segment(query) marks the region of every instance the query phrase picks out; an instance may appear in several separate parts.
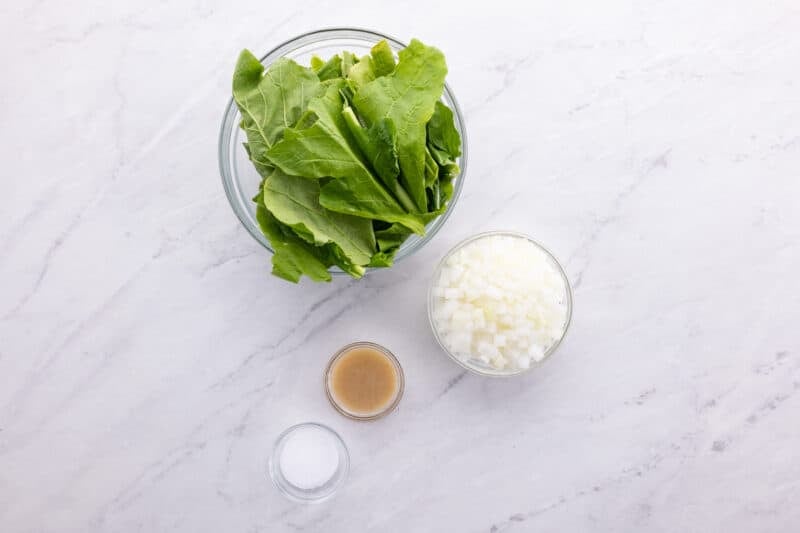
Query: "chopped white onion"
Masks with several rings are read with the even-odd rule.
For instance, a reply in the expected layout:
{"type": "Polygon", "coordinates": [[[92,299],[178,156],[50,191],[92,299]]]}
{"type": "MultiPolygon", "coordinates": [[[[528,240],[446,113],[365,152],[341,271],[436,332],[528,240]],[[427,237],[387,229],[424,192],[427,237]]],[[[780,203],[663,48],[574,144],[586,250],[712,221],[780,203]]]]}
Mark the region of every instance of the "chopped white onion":
{"type": "Polygon", "coordinates": [[[567,318],[566,288],[564,278],[550,256],[539,247],[526,238],[506,235],[488,235],[468,243],[451,254],[443,265],[432,289],[433,299],[432,317],[440,339],[448,350],[463,361],[478,360],[498,370],[513,370],[526,369],[533,363],[542,361],[548,349],[563,336],[567,318]]]}

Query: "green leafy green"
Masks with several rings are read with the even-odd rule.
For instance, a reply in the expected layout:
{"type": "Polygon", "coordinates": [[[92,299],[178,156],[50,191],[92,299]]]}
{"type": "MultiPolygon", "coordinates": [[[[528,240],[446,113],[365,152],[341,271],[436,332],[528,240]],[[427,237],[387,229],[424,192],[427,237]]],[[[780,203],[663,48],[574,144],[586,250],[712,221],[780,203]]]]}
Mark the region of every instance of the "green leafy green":
{"type": "Polygon", "coordinates": [[[354,265],[366,266],[377,249],[371,221],[367,219],[336,213],[323,208],[319,203],[320,187],[319,181],[306,179],[301,180],[288,176],[280,171],[276,171],[265,180],[263,188],[263,203],[276,219],[292,228],[300,237],[317,246],[322,246],[329,243],[335,243],[343,251],[341,255],[354,265]]]}
{"type": "Polygon", "coordinates": [[[391,119],[381,119],[373,124],[369,129],[363,128],[351,107],[345,105],[343,112],[345,122],[361,152],[366,158],[371,167],[375,172],[388,190],[405,209],[412,212],[416,209],[415,204],[398,180],[400,171],[397,151],[396,130],[391,119]]]}
{"type": "Polygon", "coordinates": [[[343,51],[342,53],[341,72],[342,76],[346,78],[348,76],[349,72],[354,65],[359,62],[358,57],[354,54],[347,51],[343,51]]]}
{"type": "Polygon", "coordinates": [[[395,69],[396,64],[393,52],[387,41],[382,40],[371,49],[370,54],[362,57],[351,68],[346,71],[343,69],[344,76],[348,79],[349,85],[355,89],[359,89],[368,83],[379,77],[389,74],[395,69]]]}
{"type": "MultiPolygon", "coordinates": [[[[335,244],[331,243],[326,246],[332,259],[333,263],[345,272],[355,278],[359,278],[363,276],[366,270],[365,266],[353,263],[351,259],[345,255],[341,248],[335,244]]],[[[371,261],[366,265],[367,266],[371,265],[371,261]]]]}
{"type": "Polygon", "coordinates": [[[396,64],[393,52],[390,46],[386,40],[382,40],[371,48],[370,55],[372,62],[373,70],[375,77],[384,76],[391,73],[395,68],[396,64]]]}
{"type": "Polygon", "coordinates": [[[266,156],[266,152],[280,137],[285,129],[294,125],[306,107],[307,103],[319,91],[320,81],[312,70],[301,66],[288,59],[278,59],[265,74],[263,64],[251,53],[245,49],[239,56],[233,78],[233,95],[242,115],[241,126],[247,136],[246,148],[250,158],[261,175],[265,176],[271,174],[272,166],[266,156]]]}
{"type": "Polygon", "coordinates": [[[258,200],[257,205],[257,220],[262,231],[268,238],[273,249],[272,263],[273,267],[272,274],[297,284],[303,274],[315,281],[330,281],[331,276],[328,270],[331,263],[325,259],[326,251],[309,244],[290,232],[285,230],[277,220],[264,206],[263,200],[258,200]]]}
{"type": "Polygon", "coordinates": [[[396,249],[412,234],[404,227],[397,224],[393,224],[385,229],[375,230],[375,235],[377,244],[380,251],[385,252],[391,251],[396,249]]]}
{"type": "MultiPolygon", "coordinates": [[[[453,161],[461,154],[461,138],[455,126],[453,112],[440,101],[436,101],[434,112],[427,126],[428,143],[437,149],[437,152],[445,154],[453,161]]],[[[444,162],[440,160],[436,161],[440,164],[444,162]]]]}
{"type": "Polygon", "coordinates": [[[393,224],[384,228],[375,230],[375,234],[379,252],[374,255],[369,265],[371,267],[390,267],[393,263],[394,257],[402,244],[412,234],[409,230],[398,224],[393,224]]]}
{"type": "Polygon", "coordinates": [[[368,267],[373,268],[387,268],[392,266],[394,258],[398,250],[394,250],[389,252],[377,252],[373,257],[368,267]]]}
{"type": "Polygon", "coordinates": [[[415,40],[395,58],[393,49],[385,39],[371,48],[370,53],[360,58],[346,50],[326,60],[313,55],[308,69],[287,58],[275,61],[267,70],[247,49],[240,54],[233,77],[233,95],[242,117],[240,125],[247,137],[244,147],[263,179],[255,197],[257,222],[273,248],[272,274],[295,283],[304,275],[315,281],[331,281],[329,269],[335,266],[357,279],[369,268],[390,267],[398,251],[413,232],[424,236],[426,225],[444,213],[454,192],[453,181],[458,178],[461,141],[452,111],[440,102],[447,68],[442,53],[415,40]]]}
{"type": "Polygon", "coordinates": [[[388,187],[390,183],[396,182],[400,171],[396,148],[396,131],[392,122],[388,119],[382,119],[374,124],[369,130],[363,128],[350,106],[344,105],[343,116],[346,125],[361,152],[381,179],[388,187]]]}
{"type": "Polygon", "coordinates": [[[317,55],[312,55],[310,62],[310,66],[313,71],[318,73],[321,68],[325,65],[325,61],[317,55]]]}
{"type": "Polygon", "coordinates": [[[398,151],[401,172],[401,180],[420,211],[426,208],[425,181],[425,161],[426,125],[433,115],[435,104],[442,95],[447,68],[443,54],[437,48],[427,47],[415,38],[406,49],[400,51],[398,64],[391,73],[364,84],[354,95],[353,104],[358,114],[371,124],[382,118],[391,118],[397,129],[398,151]]]}
{"type": "Polygon", "coordinates": [[[320,68],[316,70],[317,75],[320,81],[323,81],[340,78],[342,75],[342,58],[338,55],[333,55],[327,62],[320,66],[320,68]]]}
{"type": "Polygon", "coordinates": [[[375,74],[372,63],[372,58],[368,55],[362,57],[348,72],[347,78],[351,86],[355,88],[359,88],[375,79],[375,74]]]}
{"type": "Polygon", "coordinates": [[[342,178],[350,176],[372,176],[351,137],[342,115],[343,102],[339,91],[343,84],[343,80],[334,80],[327,85],[324,93],[309,103],[308,110],[316,115],[316,119],[310,127],[298,129],[294,128],[286,130],[283,139],[266,152],[269,161],[289,175],[311,178],[333,177],[342,178]]]}
{"type": "Polygon", "coordinates": [[[332,180],[321,188],[320,203],[328,209],[346,214],[401,224],[413,232],[424,236],[426,223],[424,217],[405,212],[393,198],[371,177],[356,176],[343,179],[332,180]]]}
{"type": "Polygon", "coordinates": [[[309,178],[337,177],[321,188],[320,203],[328,209],[349,215],[401,223],[416,233],[424,234],[424,226],[419,217],[408,213],[402,207],[381,184],[371,172],[347,126],[342,111],[344,104],[340,91],[343,85],[343,80],[336,80],[327,85],[324,94],[309,101],[308,109],[318,117],[313,125],[305,129],[286,129],[284,138],[269,150],[267,156],[273,164],[287,174],[309,178]]]}
{"type": "Polygon", "coordinates": [[[445,207],[453,195],[454,190],[453,181],[458,173],[458,167],[455,166],[455,174],[448,174],[440,175],[439,185],[440,191],[440,205],[445,207]]]}
{"type": "Polygon", "coordinates": [[[426,146],[425,151],[425,187],[431,187],[435,183],[438,178],[439,172],[439,167],[433,157],[430,151],[426,146]]]}

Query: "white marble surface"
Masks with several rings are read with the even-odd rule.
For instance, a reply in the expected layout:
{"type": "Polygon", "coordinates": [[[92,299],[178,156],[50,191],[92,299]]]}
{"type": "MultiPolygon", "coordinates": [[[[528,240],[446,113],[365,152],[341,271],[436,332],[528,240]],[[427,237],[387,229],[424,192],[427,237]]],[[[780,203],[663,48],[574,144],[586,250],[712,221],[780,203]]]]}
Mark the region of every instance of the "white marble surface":
{"type": "Polygon", "coordinates": [[[785,532],[800,529],[800,97],[800,9],[796,2],[493,2],[480,8],[433,2],[363,7],[349,1],[267,2],[260,1],[72,2],[29,0],[0,6],[0,91],[2,178],[0,241],[0,529],[3,533],[172,531],[189,532],[343,532],[710,531],[785,532]],[[427,41],[446,51],[452,85],[467,115],[471,161],[463,197],[453,217],[428,247],[394,269],[359,281],[294,287],[268,275],[268,257],[240,226],[225,200],[217,170],[217,133],[237,52],[244,46],[260,52],[304,30],[351,24],[427,41]],[[423,297],[432,267],[449,246],[476,231],[505,228],[522,230],[545,242],[564,261],[575,288],[576,316],[566,344],[548,365],[522,379],[493,381],[466,374],[439,352],[428,329],[423,297]],[[327,423],[341,432],[351,448],[353,467],[347,487],[329,504],[303,508],[282,499],[265,477],[265,461],[275,435],[290,424],[310,419],[327,423]],[[360,424],[341,419],[327,403],[320,386],[322,367],[334,349],[357,338],[382,342],[398,353],[407,374],[407,391],[399,411],[380,423],[360,424]]]}

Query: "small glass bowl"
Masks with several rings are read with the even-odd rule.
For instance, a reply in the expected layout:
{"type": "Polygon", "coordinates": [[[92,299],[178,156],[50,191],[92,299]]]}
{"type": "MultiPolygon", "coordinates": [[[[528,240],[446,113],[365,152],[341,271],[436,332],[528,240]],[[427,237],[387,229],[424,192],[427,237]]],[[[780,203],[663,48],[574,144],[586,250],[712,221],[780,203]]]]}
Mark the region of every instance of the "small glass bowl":
{"type": "MultiPolygon", "coordinates": [[[[243,144],[246,139],[239,127],[241,116],[232,97],[225,111],[221,127],[218,148],[219,166],[223,184],[229,202],[239,220],[252,237],[271,253],[273,252],[268,240],[261,231],[256,219],[256,206],[252,199],[257,192],[262,179],[249,159],[243,144]]],[[[310,32],[291,39],[276,47],[261,58],[261,63],[267,67],[280,58],[285,57],[292,59],[303,65],[308,65],[312,55],[319,55],[323,59],[347,49],[359,56],[366,55],[374,44],[385,38],[396,53],[407,46],[394,38],[374,31],[351,28],[332,28],[310,32]]],[[[432,239],[450,216],[459,198],[463,185],[467,164],[467,141],[464,119],[454,95],[447,84],[441,100],[453,111],[455,126],[462,139],[461,155],[457,161],[461,171],[454,181],[454,190],[445,212],[427,225],[424,238],[413,234],[401,245],[394,259],[395,263],[412,254],[432,239]]],[[[345,274],[339,269],[333,266],[330,270],[332,274],[345,274]]]]}
{"type": "Polygon", "coordinates": [[[271,479],[276,488],[287,498],[298,503],[319,503],[332,497],[342,485],[347,478],[350,463],[348,449],[339,434],[329,427],[318,423],[308,422],[295,425],[285,430],[276,440],[268,465],[268,471],[271,479]],[[287,480],[281,469],[281,459],[284,447],[290,436],[296,432],[311,429],[328,433],[336,444],[339,460],[337,469],[328,481],[321,486],[309,489],[298,487],[287,480]]]}
{"type": "Polygon", "coordinates": [[[324,386],[327,397],[334,408],[341,414],[350,419],[360,421],[373,421],[384,417],[395,410],[403,396],[405,383],[403,370],[399,362],[392,352],[382,346],[375,343],[363,341],[359,341],[346,345],[334,354],[330,360],[324,372],[324,386]],[[331,383],[332,371],[337,361],[344,355],[352,350],[361,347],[370,348],[380,352],[387,357],[394,367],[397,375],[398,385],[398,390],[393,400],[382,411],[369,415],[362,415],[349,411],[337,402],[331,390],[331,383]]]}
{"type": "Polygon", "coordinates": [[[573,296],[570,284],[564,269],[552,253],[542,245],[527,235],[511,231],[492,231],[475,235],[464,240],[453,247],[441,260],[435,270],[429,286],[428,295],[428,316],[430,325],[437,342],[442,349],[451,359],[464,368],[478,375],[490,377],[508,377],[522,374],[545,363],[560,345],[565,337],[571,322],[573,307],[573,296]],[[533,244],[547,255],[562,277],[565,286],[564,301],[566,305],[566,316],[561,335],[546,351],[541,361],[532,361],[530,367],[523,369],[499,370],[473,357],[465,361],[458,357],[447,348],[439,334],[437,326],[433,316],[433,311],[435,303],[434,288],[441,274],[441,270],[451,255],[468,244],[480,239],[494,236],[506,236],[525,239],[533,244]]]}

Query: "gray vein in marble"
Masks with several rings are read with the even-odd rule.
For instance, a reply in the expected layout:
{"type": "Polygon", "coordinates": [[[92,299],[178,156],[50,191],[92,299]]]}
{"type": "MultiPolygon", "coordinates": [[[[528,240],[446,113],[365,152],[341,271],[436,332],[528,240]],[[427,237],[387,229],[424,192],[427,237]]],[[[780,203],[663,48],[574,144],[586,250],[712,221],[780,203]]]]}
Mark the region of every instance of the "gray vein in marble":
{"type": "Polygon", "coordinates": [[[204,277],[210,272],[230,263],[236,263],[245,258],[259,254],[260,250],[252,250],[244,252],[221,257],[213,261],[201,270],[199,276],[204,277]]]}
{"type": "Polygon", "coordinates": [[[676,458],[682,463],[694,455],[685,453],[686,448],[692,449],[696,447],[697,431],[691,431],[683,434],[677,439],[671,441],[659,451],[651,453],[645,460],[623,469],[615,475],[590,484],[567,495],[562,495],[551,502],[537,507],[529,511],[518,512],[511,515],[504,521],[496,522],[484,530],[490,533],[498,533],[516,528],[520,523],[539,518],[551,511],[579,500],[612,488],[633,483],[659,468],[667,459],[676,458]]]}
{"type": "Polygon", "coordinates": [[[93,34],[107,27],[106,23],[94,22],[86,26],[75,35],[62,35],[53,37],[51,42],[55,43],[70,44],[75,44],[82,43],[93,34]]]}
{"type": "MultiPolygon", "coordinates": [[[[383,285],[374,283],[369,279],[349,280],[343,285],[310,305],[297,321],[295,325],[291,327],[276,340],[259,346],[247,354],[236,367],[208,388],[213,389],[227,386],[236,381],[251,364],[262,356],[264,361],[270,361],[288,356],[294,353],[311,339],[336,322],[350,310],[360,304],[378,296],[385,289],[383,285]],[[354,284],[360,284],[363,288],[359,294],[352,294],[350,300],[335,308],[326,318],[316,325],[311,327],[300,339],[288,346],[284,345],[294,337],[297,332],[305,330],[308,322],[315,316],[315,312],[329,302],[334,301],[340,296],[347,293],[354,284]],[[280,349],[283,351],[279,354],[274,353],[280,349]]],[[[399,282],[406,281],[409,278],[400,278],[399,282]]]]}
{"type": "Polygon", "coordinates": [[[532,52],[522,57],[512,61],[500,63],[492,66],[490,69],[493,75],[502,74],[502,79],[501,86],[488,94],[478,103],[469,107],[466,111],[466,115],[473,115],[477,112],[485,108],[515,84],[518,74],[535,62],[539,55],[538,53],[532,52]]]}
{"type": "MultiPolygon", "coordinates": [[[[496,179],[497,172],[496,168],[503,164],[507,164],[511,162],[519,156],[529,150],[529,146],[522,145],[512,147],[509,151],[503,154],[487,165],[488,170],[476,176],[468,178],[480,183],[488,179],[496,179]]],[[[464,201],[471,198],[474,198],[477,193],[467,192],[461,196],[460,201],[464,201]]],[[[512,196],[516,197],[520,193],[525,192],[521,189],[516,189],[512,196]]],[[[493,211],[492,214],[496,214],[501,211],[493,211]]]]}
{"type": "MultiPolygon", "coordinates": [[[[354,281],[348,281],[347,283],[329,293],[311,304],[308,308],[297,320],[295,324],[274,341],[256,347],[252,352],[248,353],[234,369],[228,373],[221,379],[213,384],[209,389],[213,389],[227,386],[236,380],[251,364],[255,359],[259,357],[275,351],[282,347],[295,333],[305,328],[307,323],[314,315],[315,311],[344,293],[356,282],[354,281]]],[[[340,310],[336,310],[332,315],[333,317],[344,311],[340,310]]],[[[278,356],[273,355],[266,357],[266,360],[270,360],[278,356]]],[[[291,349],[283,354],[287,355],[291,353],[291,349]]]]}
{"type": "Polygon", "coordinates": [[[46,194],[35,199],[32,203],[32,207],[20,217],[18,221],[9,225],[9,228],[2,233],[4,236],[4,242],[0,245],[0,249],[6,254],[10,254],[13,249],[13,245],[21,240],[23,233],[27,230],[29,225],[40,215],[45,207],[50,196],[46,194]]]}
{"type": "MultiPolygon", "coordinates": [[[[57,346],[41,354],[40,362],[30,373],[14,394],[8,405],[10,409],[9,416],[13,416],[22,410],[26,400],[37,386],[39,378],[44,375],[57,358],[63,354],[66,348],[82,336],[87,329],[91,327],[95,320],[117,304],[120,300],[132,287],[141,274],[145,271],[145,265],[135,272],[112,293],[92,312],[78,323],[57,346]]],[[[82,390],[77,386],[69,395],[66,401],[62,401],[57,408],[51,411],[40,420],[36,424],[28,437],[58,415],[82,390]]],[[[5,453],[13,449],[11,441],[7,441],[4,447],[0,447],[0,452],[5,453]]],[[[26,440],[24,434],[18,441],[17,446],[25,445],[26,440]]],[[[105,357],[103,364],[108,361],[105,357]]]]}
{"type": "Polygon", "coordinates": [[[197,441],[182,445],[171,451],[164,457],[148,465],[146,469],[113,498],[108,504],[104,505],[96,518],[92,521],[94,526],[102,526],[108,514],[126,509],[140,497],[147,485],[151,485],[168,475],[172,471],[206,447],[207,441],[197,441]]]}
{"type": "MultiPolygon", "coordinates": [[[[67,240],[72,237],[76,230],[84,220],[87,213],[99,203],[107,192],[111,184],[109,182],[104,184],[92,198],[77,210],[76,214],[71,218],[66,227],[59,235],[48,247],[45,251],[42,260],[42,265],[39,273],[31,288],[25,294],[0,320],[5,320],[9,319],[25,307],[25,306],[33,297],[38,292],[46,278],[47,274],[58,251],[67,240]]],[[[26,219],[34,214],[31,214],[24,217],[26,219]]]]}
{"type": "Polygon", "coordinates": [[[324,512],[313,518],[304,524],[299,524],[292,521],[288,521],[287,524],[292,530],[297,531],[305,531],[307,528],[315,526],[320,524],[330,517],[330,512],[324,512]]]}
{"type": "Polygon", "coordinates": [[[50,267],[54,256],[65,241],[76,228],[80,222],[82,217],[79,211],[70,221],[65,228],[48,247],[45,251],[42,260],[39,272],[32,286],[6,314],[1,319],[7,320],[21,310],[39,290],[50,267]]]}
{"type": "Polygon", "coordinates": [[[448,380],[447,384],[437,396],[436,399],[440,399],[443,397],[461,382],[466,376],[468,372],[467,370],[462,370],[456,375],[452,378],[448,380]]]}
{"type": "MultiPolygon", "coordinates": [[[[268,398],[268,395],[262,395],[255,400],[245,411],[239,419],[238,423],[230,430],[229,434],[230,438],[227,447],[224,464],[220,473],[217,479],[217,493],[228,501],[232,501],[232,497],[228,492],[224,490],[223,485],[227,482],[235,447],[245,434],[253,417],[259,411],[257,411],[268,398]]],[[[258,393],[268,389],[274,384],[274,381],[268,381],[264,386],[254,389],[258,393]]]]}
{"type": "Polygon", "coordinates": [[[669,159],[672,149],[669,148],[644,163],[644,167],[627,186],[617,193],[612,201],[611,206],[607,214],[597,220],[588,234],[566,261],[567,266],[573,267],[574,263],[578,262],[572,283],[573,290],[579,289],[583,281],[583,277],[591,262],[591,249],[594,244],[611,224],[617,221],[623,209],[625,203],[647,180],[657,169],[667,169],[669,165],[669,159]]]}
{"type": "MultiPolygon", "coordinates": [[[[124,164],[124,150],[121,139],[122,115],[125,105],[125,97],[119,83],[119,70],[115,70],[112,80],[112,84],[119,103],[112,115],[112,136],[114,143],[116,155],[116,160],[110,173],[110,177],[88,203],[78,210],[62,232],[51,244],[44,253],[41,269],[32,287],[20,300],[2,319],[5,319],[21,310],[38,291],[42,285],[55,254],[67,239],[75,230],[83,219],[87,211],[98,204],[116,179],[124,164]]],[[[117,64],[121,66],[128,41],[124,41],[120,49],[120,57],[117,64]]],[[[23,217],[23,222],[34,216],[34,211],[23,217]]],[[[98,25],[90,25],[94,27],[98,25]]]]}
{"type": "Polygon", "coordinates": [[[271,389],[273,382],[270,381],[257,387],[216,409],[190,430],[188,434],[180,440],[184,443],[175,447],[168,452],[161,458],[149,464],[105,504],[101,508],[92,521],[94,526],[102,526],[110,514],[124,510],[139,498],[150,484],[152,485],[204,449],[208,444],[210,437],[202,435],[218,418],[221,414],[237,406],[242,402],[256,396],[256,401],[271,389]]]}

